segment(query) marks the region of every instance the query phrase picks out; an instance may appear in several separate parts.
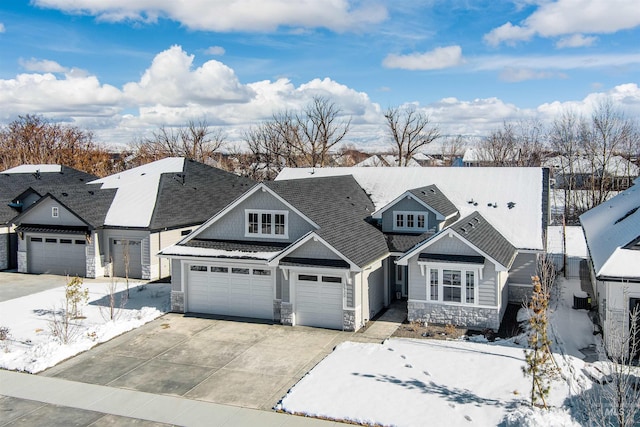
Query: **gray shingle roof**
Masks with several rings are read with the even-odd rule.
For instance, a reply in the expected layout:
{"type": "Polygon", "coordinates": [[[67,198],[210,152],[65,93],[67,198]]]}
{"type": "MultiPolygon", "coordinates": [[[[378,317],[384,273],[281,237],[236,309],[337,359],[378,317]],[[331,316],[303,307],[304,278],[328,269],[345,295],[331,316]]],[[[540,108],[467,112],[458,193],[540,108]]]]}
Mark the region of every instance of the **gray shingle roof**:
{"type": "Polygon", "coordinates": [[[412,234],[390,233],[385,233],[385,238],[387,242],[388,247],[390,252],[406,252],[420,243],[431,237],[435,233],[431,232],[426,232],[418,235],[412,234]]]}
{"type": "Polygon", "coordinates": [[[374,206],[370,199],[352,176],[342,176],[266,182],[265,184],[292,205],[321,227],[315,232],[329,244],[358,266],[363,267],[387,254],[388,250],[385,239],[381,231],[366,220],[374,210],[374,206]]]}
{"type": "Polygon", "coordinates": [[[233,241],[229,240],[199,239],[192,239],[182,244],[182,246],[230,251],[253,252],[277,252],[283,250],[289,243],[263,242],[233,241]]]}
{"type": "Polygon", "coordinates": [[[445,217],[455,214],[459,211],[454,204],[444,195],[436,185],[431,185],[409,190],[408,191],[429,206],[445,217]]]}
{"type": "Polygon", "coordinates": [[[97,178],[96,176],[64,166],[61,166],[60,172],[43,172],[38,175],[30,173],[0,173],[0,224],[7,224],[20,213],[17,209],[10,207],[9,204],[30,188],[37,193],[42,196],[50,192],[60,192],[71,189],[75,187],[82,187],[88,182],[97,178]]]}
{"type": "Polygon", "coordinates": [[[191,160],[185,159],[183,172],[181,174],[169,173],[162,174],[159,185],[155,208],[149,226],[150,230],[159,230],[167,228],[177,228],[185,226],[198,225],[206,221],[252,187],[256,183],[249,179],[191,160]]]}
{"type": "Polygon", "coordinates": [[[517,253],[517,249],[503,236],[479,213],[476,211],[471,214],[461,219],[451,226],[450,228],[454,230],[470,243],[507,268],[510,267],[517,253]]]}

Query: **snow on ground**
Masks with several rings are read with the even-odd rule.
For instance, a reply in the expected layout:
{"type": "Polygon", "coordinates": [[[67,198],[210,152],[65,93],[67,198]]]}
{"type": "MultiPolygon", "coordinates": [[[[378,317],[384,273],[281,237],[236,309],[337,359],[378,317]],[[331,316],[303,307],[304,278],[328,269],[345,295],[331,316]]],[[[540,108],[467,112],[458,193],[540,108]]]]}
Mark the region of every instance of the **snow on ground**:
{"type": "MultiPolygon", "coordinates": [[[[96,282],[82,287],[89,289],[89,303],[81,307],[81,313],[83,318],[71,321],[75,338],[68,344],[62,344],[52,333],[52,320],[55,313],[60,313],[64,303],[65,288],[61,287],[6,301],[0,303],[0,327],[9,328],[10,338],[0,342],[0,368],[36,373],[55,365],[61,361],[125,332],[136,328],[158,317],[168,311],[169,305],[170,283],[157,283],[144,285],[130,282],[130,296],[124,308],[118,311],[116,320],[110,320],[108,292],[109,284],[96,282]]],[[[126,293],[126,285],[120,281],[117,285],[116,300],[120,302],[120,297],[126,293]]]]}
{"type": "Polygon", "coordinates": [[[544,425],[548,426],[579,425],[571,416],[571,408],[565,406],[572,396],[581,392],[588,383],[582,372],[584,365],[579,349],[595,343],[590,320],[585,310],[571,309],[573,291],[580,288],[579,280],[567,280],[559,278],[559,290],[550,310],[551,336],[557,343],[554,347],[555,357],[563,377],[555,381],[548,401],[553,408],[548,412],[533,408],[527,404],[531,379],[523,376],[525,336],[492,343],[486,342],[390,339],[381,344],[373,344],[348,342],[341,345],[311,371],[284,397],[278,407],[284,411],[369,424],[402,426],[439,425],[455,426],[482,425],[544,425]]]}

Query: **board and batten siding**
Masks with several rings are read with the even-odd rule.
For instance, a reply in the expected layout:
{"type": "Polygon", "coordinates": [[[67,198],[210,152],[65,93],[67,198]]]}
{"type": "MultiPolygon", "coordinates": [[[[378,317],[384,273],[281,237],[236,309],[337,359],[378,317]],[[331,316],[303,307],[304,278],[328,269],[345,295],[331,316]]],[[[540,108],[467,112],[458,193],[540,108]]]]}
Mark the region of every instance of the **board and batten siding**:
{"type": "Polygon", "coordinates": [[[192,226],[156,232],[150,234],[150,260],[151,276],[153,279],[157,279],[167,277],[172,274],[171,272],[169,259],[165,258],[160,258],[155,255],[163,249],[176,243],[186,236],[181,233],[191,231],[197,227],[192,226]]]}
{"type": "Polygon", "coordinates": [[[210,225],[198,235],[198,238],[209,239],[246,240],[252,241],[259,240],[265,240],[288,242],[293,242],[314,228],[311,225],[268,192],[257,191],[237,205],[229,212],[210,225]],[[258,210],[283,210],[288,211],[288,239],[262,237],[258,235],[247,237],[245,235],[245,209],[258,210]]]}
{"type": "Polygon", "coordinates": [[[182,286],[182,267],[180,259],[171,259],[171,277],[172,291],[176,291],[179,292],[183,291],[182,286]]]}
{"type": "Polygon", "coordinates": [[[405,211],[418,212],[427,214],[427,229],[437,227],[436,215],[412,198],[407,198],[405,197],[390,207],[382,213],[382,230],[386,232],[391,232],[394,228],[394,211],[405,211]]]}

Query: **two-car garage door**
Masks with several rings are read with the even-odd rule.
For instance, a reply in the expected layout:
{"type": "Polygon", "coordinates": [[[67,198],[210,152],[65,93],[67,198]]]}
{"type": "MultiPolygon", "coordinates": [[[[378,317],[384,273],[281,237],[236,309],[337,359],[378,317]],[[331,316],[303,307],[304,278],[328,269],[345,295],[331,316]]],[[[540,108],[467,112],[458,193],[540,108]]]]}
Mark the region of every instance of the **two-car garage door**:
{"type": "Polygon", "coordinates": [[[55,235],[30,236],[28,242],[28,254],[27,267],[29,273],[42,274],[53,274],[85,277],[86,273],[86,241],[83,235],[76,236],[72,235],[57,236],[55,235]]]}
{"type": "Polygon", "coordinates": [[[247,266],[199,265],[194,264],[187,267],[187,311],[191,312],[268,319],[273,319],[274,279],[272,270],[247,266]]]}

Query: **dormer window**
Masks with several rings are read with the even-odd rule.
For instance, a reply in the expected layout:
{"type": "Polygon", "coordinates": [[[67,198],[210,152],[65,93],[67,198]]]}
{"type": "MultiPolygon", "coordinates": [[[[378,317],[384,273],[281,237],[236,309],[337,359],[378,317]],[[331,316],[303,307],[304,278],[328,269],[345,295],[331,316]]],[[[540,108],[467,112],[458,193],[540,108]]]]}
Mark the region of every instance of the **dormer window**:
{"type": "Polygon", "coordinates": [[[288,211],[262,210],[246,210],[245,213],[246,220],[245,237],[263,237],[284,238],[288,238],[288,211]]]}
{"type": "Polygon", "coordinates": [[[426,216],[427,214],[423,212],[399,211],[394,211],[394,231],[415,232],[423,232],[427,230],[426,225],[427,225],[426,216]]]}
{"type": "Polygon", "coordinates": [[[58,218],[59,216],[59,208],[55,206],[53,208],[52,206],[51,212],[52,218],[58,218]]]}

